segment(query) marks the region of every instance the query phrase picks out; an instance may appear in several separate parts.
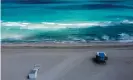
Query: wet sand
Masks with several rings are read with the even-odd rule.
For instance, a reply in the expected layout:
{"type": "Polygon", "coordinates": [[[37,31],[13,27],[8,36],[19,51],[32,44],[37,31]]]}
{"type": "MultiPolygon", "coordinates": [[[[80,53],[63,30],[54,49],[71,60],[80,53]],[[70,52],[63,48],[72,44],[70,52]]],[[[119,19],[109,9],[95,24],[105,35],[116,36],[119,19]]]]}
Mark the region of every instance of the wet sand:
{"type": "Polygon", "coordinates": [[[59,48],[47,48],[41,47],[43,48],[31,47],[19,47],[21,46],[15,47],[16,48],[9,46],[11,47],[2,47],[2,51],[1,55],[2,61],[2,66],[1,71],[2,69],[2,76],[1,74],[2,80],[26,80],[26,77],[30,70],[33,68],[34,64],[40,64],[41,66],[40,71],[39,69],[37,80],[133,80],[133,47],[123,47],[119,48],[119,46],[110,48],[108,47],[98,47],[100,48],[89,47],[83,48],[85,47],[71,48],[73,49],[67,48],[63,49],[58,47],[59,48]],[[105,51],[107,54],[109,58],[106,65],[98,64],[94,63],[92,59],[97,51],[105,51]]]}
{"type": "Polygon", "coordinates": [[[10,43],[5,43],[1,45],[3,49],[4,48],[29,48],[27,49],[32,48],[55,48],[53,49],[58,48],[66,48],[64,49],[73,48],[93,48],[91,49],[95,48],[99,48],[97,49],[102,48],[124,48],[122,47],[126,48],[124,47],[129,48],[133,48],[133,42],[128,42],[130,43],[126,42],[125,43],[123,42],[124,43],[118,42],[97,42],[83,43],[45,43],[41,42],[43,43],[14,43],[16,44],[10,43]]]}

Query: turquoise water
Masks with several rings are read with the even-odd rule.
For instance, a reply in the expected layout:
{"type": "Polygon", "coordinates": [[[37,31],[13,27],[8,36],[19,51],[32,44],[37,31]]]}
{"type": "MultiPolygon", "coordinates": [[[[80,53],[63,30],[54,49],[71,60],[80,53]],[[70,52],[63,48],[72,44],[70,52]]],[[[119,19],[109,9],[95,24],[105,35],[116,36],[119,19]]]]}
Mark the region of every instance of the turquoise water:
{"type": "Polygon", "coordinates": [[[2,16],[1,20],[2,42],[54,42],[79,42],[100,41],[133,41],[133,7],[132,2],[128,3],[106,3],[92,2],[90,3],[73,3],[49,4],[30,4],[10,3],[2,3],[2,13],[1,11],[2,16]]]}

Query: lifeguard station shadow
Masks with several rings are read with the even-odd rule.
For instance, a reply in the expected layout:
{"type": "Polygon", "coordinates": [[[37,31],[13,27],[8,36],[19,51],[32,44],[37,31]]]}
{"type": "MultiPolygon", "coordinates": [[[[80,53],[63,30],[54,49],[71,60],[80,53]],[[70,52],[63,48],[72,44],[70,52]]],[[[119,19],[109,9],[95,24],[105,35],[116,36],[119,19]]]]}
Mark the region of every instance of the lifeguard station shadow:
{"type": "Polygon", "coordinates": [[[105,62],[101,62],[99,61],[94,57],[92,58],[91,59],[94,64],[105,65],[107,63],[105,62]]]}

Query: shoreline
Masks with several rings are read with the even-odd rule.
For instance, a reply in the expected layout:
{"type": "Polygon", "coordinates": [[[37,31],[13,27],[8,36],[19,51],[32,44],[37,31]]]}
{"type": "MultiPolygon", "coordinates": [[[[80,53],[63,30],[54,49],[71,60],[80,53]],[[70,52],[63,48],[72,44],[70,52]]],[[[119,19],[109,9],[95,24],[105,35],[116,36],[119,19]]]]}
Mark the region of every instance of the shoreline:
{"type": "Polygon", "coordinates": [[[14,43],[16,44],[12,43],[3,43],[1,44],[1,48],[133,48],[133,42],[126,43],[114,42],[91,42],[89,43],[14,43]]]}

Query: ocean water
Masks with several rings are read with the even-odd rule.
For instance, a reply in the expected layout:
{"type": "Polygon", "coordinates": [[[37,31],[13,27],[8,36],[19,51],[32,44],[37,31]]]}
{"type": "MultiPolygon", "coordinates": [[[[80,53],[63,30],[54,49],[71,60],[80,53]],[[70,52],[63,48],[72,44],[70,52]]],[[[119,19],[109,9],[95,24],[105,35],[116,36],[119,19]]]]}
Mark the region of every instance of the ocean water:
{"type": "Polygon", "coordinates": [[[17,2],[10,2],[12,3],[6,2],[2,2],[1,7],[1,39],[2,43],[26,42],[82,42],[86,43],[92,41],[110,41],[133,42],[133,1],[127,2],[98,2],[94,1],[96,2],[77,2],[79,3],[71,2],[67,3],[63,2],[59,3],[45,3],[17,2]]]}

